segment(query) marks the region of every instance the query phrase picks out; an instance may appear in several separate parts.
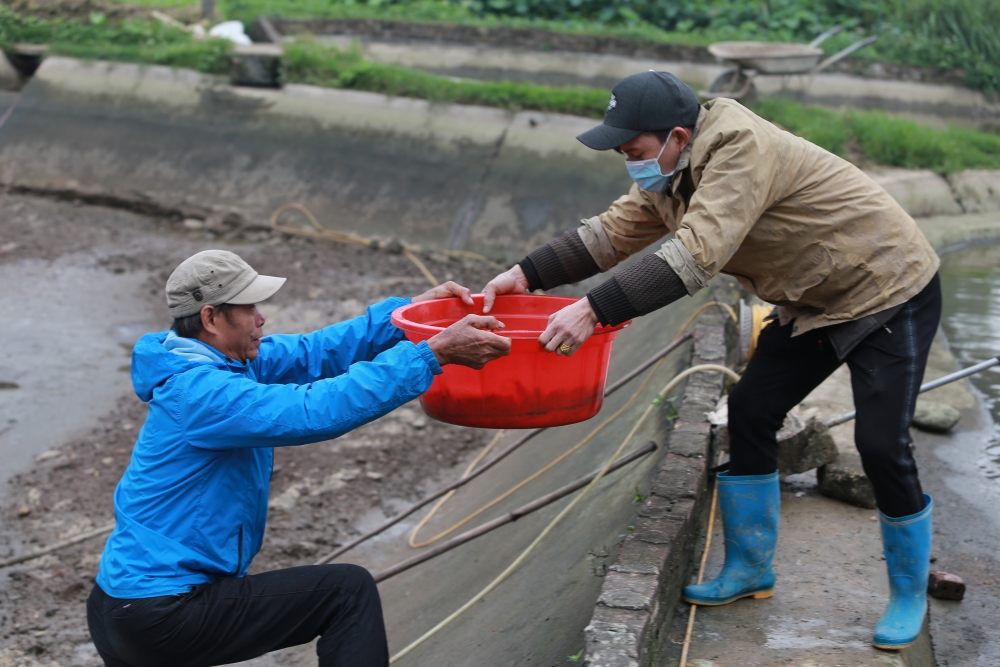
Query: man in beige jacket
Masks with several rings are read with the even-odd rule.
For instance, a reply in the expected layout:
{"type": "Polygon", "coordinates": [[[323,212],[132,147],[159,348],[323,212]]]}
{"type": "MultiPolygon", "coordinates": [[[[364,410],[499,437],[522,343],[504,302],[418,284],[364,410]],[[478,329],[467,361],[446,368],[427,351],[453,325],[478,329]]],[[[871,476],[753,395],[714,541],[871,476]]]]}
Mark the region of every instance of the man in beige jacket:
{"type": "Polygon", "coordinates": [[[485,286],[487,313],[496,295],[552,288],[603,272],[669,234],[659,250],[617,273],[577,302],[554,314],[539,341],[551,352],[570,355],[589,338],[597,324],[616,324],[650,312],[703,288],[718,272],[732,275],[748,290],[777,307],[777,319],[762,330],[754,356],[729,398],[730,468],[718,478],[726,544],[726,565],[715,581],[686,587],[683,597],[693,604],[720,605],[745,597],[770,598],[775,580],[772,562],[777,537],[779,497],[776,433],[788,411],[843,363],[849,365],[857,411],[856,442],[878,503],[891,592],[889,607],[875,629],[874,645],[897,650],[915,642],[926,613],[932,502],[921,490],[908,432],[920,382],[941,309],[937,256],[913,221],[886,192],[852,164],[767,122],[732,100],[717,99],[700,106],[692,90],[670,74],[650,71],[626,78],[614,87],[603,124],[577,137],[589,148],[622,152],[635,185],[604,212],[541,247],[485,286]]]}

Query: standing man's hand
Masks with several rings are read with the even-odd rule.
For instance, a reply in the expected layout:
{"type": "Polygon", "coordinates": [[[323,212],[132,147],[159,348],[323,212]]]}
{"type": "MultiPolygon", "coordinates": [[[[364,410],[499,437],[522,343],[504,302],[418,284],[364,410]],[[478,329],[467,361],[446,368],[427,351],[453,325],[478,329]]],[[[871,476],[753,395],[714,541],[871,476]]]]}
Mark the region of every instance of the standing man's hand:
{"type": "Polygon", "coordinates": [[[459,297],[466,305],[473,306],[474,303],[469,289],[452,281],[448,281],[410,299],[412,303],[416,303],[429,300],[453,297],[459,297]]]}
{"type": "Polygon", "coordinates": [[[520,265],[515,266],[492,279],[483,289],[484,299],[483,314],[489,313],[494,303],[496,296],[506,294],[524,294],[528,288],[528,281],[520,265]]]}
{"type": "Polygon", "coordinates": [[[577,302],[558,311],[549,317],[548,324],[545,330],[539,338],[539,343],[544,346],[547,351],[563,355],[570,356],[593,334],[598,323],[598,319],[588,299],[583,297],[577,302]]]}
{"type": "Polygon", "coordinates": [[[470,314],[429,339],[428,344],[441,366],[449,364],[457,364],[479,370],[492,360],[509,354],[511,349],[511,340],[488,331],[501,329],[505,326],[494,317],[470,314]]]}

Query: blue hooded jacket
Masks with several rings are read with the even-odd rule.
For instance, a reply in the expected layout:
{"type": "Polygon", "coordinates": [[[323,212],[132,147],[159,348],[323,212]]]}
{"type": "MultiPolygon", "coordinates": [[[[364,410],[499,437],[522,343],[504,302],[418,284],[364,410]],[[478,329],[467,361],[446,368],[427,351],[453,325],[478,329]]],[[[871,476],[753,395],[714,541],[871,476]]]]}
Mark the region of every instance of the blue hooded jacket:
{"type": "Polygon", "coordinates": [[[262,338],[257,359],[245,364],[227,358],[206,344],[168,332],[144,335],[134,347],[131,370],[133,385],[140,399],[149,403],[149,411],[114,497],[116,524],[102,555],[97,582],[110,597],[133,599],[185,593],[193,586],[226,577],[243,576],[263,541],[274,447],[306,444],[335,438],[383,415],[425,392],[441,368],[427,343],[411,344],[390,321],[391,312],[409,300],[393,297],[368,308],[366,315],[304,335],[273,335],[262,338]]]}

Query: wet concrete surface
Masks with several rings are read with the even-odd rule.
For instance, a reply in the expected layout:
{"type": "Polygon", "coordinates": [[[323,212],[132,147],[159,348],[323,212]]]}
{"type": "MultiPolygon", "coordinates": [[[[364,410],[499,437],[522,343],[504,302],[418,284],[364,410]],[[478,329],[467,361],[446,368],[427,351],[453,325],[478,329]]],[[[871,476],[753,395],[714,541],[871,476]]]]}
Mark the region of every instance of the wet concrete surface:
{"type": "MultiPolygon", "coordinates": [[[[887,601],[888,588],[876,511],[856,508],[819,495],[813,472],[786,478],[782,485],[781,533],[775,560],[778,580],[774,597],[767,600],[742,600],[727,606],[698,609],[688,664],[697,667],[726,667],[740,665],[815,667],[936,664],[942,667],[997,665],[1000,660],[1000,644],[995,629],[1000,622],[1000,561],[995,554],[1000,538],[1000,487],[996,485],[995,427],[989,408],[996,406],[996,373],[986,372],[975,379],[987,393],[983,396],[964,380],[923,394],[928,399],[946,403],[962,411],[962,420],[950,434],[929,434],[911,428],[923,489],[935,499],[933,567],[962,576],[969,588],[962,602],[931,600],[926,640],[936,662],[922,662],[927,650],[899,654],[871,648],[870,637],[887,601]]],[[[994,311],[993,289],[997,246],[981,246],[946,256],[942,271],[946,305],[943,327],[955,340],[939,335],[932,348],[924,381],[930,381],[988,357],[996,332],[989,319],[994,311]],[[948,271],[963,273],[978,285],[960,290],[948,271]]],[[[849,372],[844,366],[801,403],[802,415],[826,418],[853,410],[849,372]]],[[[681,605],[670,635],[672,649],[661,664],[678,665],[688,612],[688,605],[681,605]]],[[[716,524],[705,580],[718,573],[724,558],[721,525],[716,524]]],[[[852,422],[831,429],[840,451],[854,452],[852,422]]]]}

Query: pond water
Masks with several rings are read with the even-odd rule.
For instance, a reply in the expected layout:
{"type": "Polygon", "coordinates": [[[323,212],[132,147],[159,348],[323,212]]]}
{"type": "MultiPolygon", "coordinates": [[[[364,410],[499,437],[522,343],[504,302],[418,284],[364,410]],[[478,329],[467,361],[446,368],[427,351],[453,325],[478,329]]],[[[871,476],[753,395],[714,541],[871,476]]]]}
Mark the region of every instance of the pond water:
{"type": "MultiPolygon", "coordinates": [[[[942,259],[941,274],[944,301],[942,319],[942,327],[960,367],[965,367],[1000,355],[1000,244],[974,246],[946,254],[942,259]]],[[[994,367],[971,377],[972,383],[983,395],[994,422],[994,435],[985,445],[978,463],[985,476],[991,479],[1000,479],[1000,384],[1000,367],[994,367]]]]}

